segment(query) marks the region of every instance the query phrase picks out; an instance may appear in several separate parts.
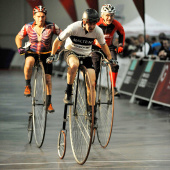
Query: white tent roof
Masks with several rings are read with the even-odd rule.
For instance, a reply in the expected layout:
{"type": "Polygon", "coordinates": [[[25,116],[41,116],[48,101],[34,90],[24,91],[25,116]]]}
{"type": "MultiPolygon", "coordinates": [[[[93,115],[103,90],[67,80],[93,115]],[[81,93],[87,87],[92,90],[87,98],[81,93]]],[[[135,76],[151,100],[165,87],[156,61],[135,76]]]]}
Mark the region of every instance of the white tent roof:
{"type": "MultiPolygon", "coordinates": [[[[153,36],[158,36],[159,34],[159,33],[163,32],[167,35],[170,35],[170,26],[165,25],[161,23],[153,18],[146,14],[145,15],[145,24],[146,34],[153,36]]],[[[128,23],[123,26],[125,31],[125,35],[128,36],[133,36],[131,35],[136,36],[139,34],[144,34],[144,24],[140,16],[137,17],[137,18],[128,23]]]]}

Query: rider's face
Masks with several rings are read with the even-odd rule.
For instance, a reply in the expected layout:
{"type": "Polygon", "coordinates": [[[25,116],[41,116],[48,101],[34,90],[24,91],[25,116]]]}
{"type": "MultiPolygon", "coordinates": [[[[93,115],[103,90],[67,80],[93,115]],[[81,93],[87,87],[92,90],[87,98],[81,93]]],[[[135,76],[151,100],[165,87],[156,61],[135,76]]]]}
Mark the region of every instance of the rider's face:
{"type": "Polygon", "coordinates": [[[37,12],[33,17],[35,21],[38,26],[44,26],[46,18],[46,15],[42,12],[37,12]]]}
{"type": "Polygon", "coordinates": [[[96,22],[92,23],[94,22],[90,23],[92,22],[86,22],[85,28],[88,32],[92,32],[94,29],[96,25],[96,22]]]}
{"type": "Polygon", "coordinates": [[[114,18],[114,14],[112,13],[103,13],[102,16],[103,19],[106,24],[109,25],[111,24],[114,18]]]}

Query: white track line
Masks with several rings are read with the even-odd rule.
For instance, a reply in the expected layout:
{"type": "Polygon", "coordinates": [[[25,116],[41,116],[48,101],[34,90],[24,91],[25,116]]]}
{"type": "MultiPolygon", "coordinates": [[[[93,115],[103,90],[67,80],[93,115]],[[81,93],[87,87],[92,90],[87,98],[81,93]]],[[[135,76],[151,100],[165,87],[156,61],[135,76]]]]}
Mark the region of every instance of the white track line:
{"type": "MultiPolygon", "coordinates": [[[[153,162],[170,162],[170,160],[128,160],[130,161],[126,160],[128,161],[87,161],[86,164],[89,163],[138,163],[153,162]]],[[[34,163],[14,163],[2,164],[1,162],[0,166],[5,166],[20,165],[39,165],[43,164],[41,165],[45,164],[43,165],[48,164],[77,164],[75,160],[74,162],[48,162],[42,163],[44,162],[34,163]]]]}

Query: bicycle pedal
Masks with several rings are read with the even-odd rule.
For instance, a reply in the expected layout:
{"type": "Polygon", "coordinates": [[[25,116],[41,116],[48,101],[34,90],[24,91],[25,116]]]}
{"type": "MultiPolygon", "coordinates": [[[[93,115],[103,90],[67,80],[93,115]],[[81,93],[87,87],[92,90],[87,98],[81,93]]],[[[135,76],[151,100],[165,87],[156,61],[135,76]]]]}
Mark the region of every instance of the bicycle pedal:
{"type": "Polygon", "coordinates": [[[97,130],[98,126],[98,124],[94,124],[93,128],[97,130]]]}
{"type": "Polygon", "coordinates": [[[66,105],[73,105],[73,103],[66,103],[66,105]]]}
{"type": "Polygon", "coordinates": [[[32,97],[31,95],[23,95],[27,98],[32,97]]]}

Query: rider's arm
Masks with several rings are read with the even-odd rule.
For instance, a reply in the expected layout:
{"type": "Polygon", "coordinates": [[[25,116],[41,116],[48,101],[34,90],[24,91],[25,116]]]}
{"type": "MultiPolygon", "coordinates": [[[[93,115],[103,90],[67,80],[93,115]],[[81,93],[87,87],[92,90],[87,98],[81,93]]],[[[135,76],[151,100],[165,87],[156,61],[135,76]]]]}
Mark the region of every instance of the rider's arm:
{"type": "Polygon", "coordinates": [[[101,45],[101,47],[103,51],[106,55],[108,60],[112,59],[112,57],[109,49],[107,44],[103,44],[105,45],[101,45]]]}
{"type": "Polygon", "coordinates": [[[22,39],[27,36],[27,26],[29,25],[25,24],[16,36],[15,38],[15,42],[18,49],[22,47],[22,39]]]}
{"type": "Polygon", "coordinates": [[[56,52],[61,45],[62,45],[63,41],[60,41],[58,37],[57,37],[53,43],[51,54],[51,55],[55,55],[56,52]]]}
{"type": "Polygon", "coordinates": [[[58,37],[57,37],[53,43],[51,55],[55,55],[56,52],[59,47],[60,46],[61,46],[64,40],[71,35],[72,31],[73,27],[74,29],[73,24],[71,24],[71,25],[67,27],[64,31],[62,31],[58,37]]]}
{"type": "Polygon", "coordinates": [[[118,41],[120,47],[121,45],[123,48],[125,41],[125,32],[123,26],[116,20],[114,20],[114,23],[117,28],[117,33],[119,36],[119,43],[118,41]]]}
{"type": "Polygon", "coordinates": [[[15,38],[15,42],[18,49],[22,47],[22,39],[17,33],[17,36],[15,38]]]}

